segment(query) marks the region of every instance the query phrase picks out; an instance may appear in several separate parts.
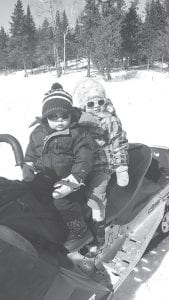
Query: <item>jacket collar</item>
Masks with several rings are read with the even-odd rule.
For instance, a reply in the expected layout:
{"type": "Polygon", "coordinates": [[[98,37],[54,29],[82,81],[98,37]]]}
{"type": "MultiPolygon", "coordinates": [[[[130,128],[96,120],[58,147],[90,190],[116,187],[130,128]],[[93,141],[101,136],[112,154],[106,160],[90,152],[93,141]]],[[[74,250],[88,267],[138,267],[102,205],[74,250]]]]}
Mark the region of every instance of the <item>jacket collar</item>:
{"type": "Polygon", "coordinates": [[[68,128],[63,131],[55,131],[46,136],[44,139],[43,152],[46,152],[48,146],[50,142],[51,141],[57,137],[60,136],[69,135],[70,133],[70,129],[68,128]]]}

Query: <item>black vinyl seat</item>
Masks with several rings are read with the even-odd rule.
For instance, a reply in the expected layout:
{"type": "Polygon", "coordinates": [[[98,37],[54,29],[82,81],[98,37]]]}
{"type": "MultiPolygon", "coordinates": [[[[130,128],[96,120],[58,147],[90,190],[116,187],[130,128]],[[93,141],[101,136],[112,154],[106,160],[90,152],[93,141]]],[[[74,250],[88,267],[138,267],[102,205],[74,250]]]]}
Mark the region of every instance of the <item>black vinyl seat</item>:
{"type": "Polygon", "coordinates": [[[169,150],[167,149],[155,147],[151,148],[143,144],[130,144],[129,149],[129,176],[130,178],[128,187],[119,187],[116,182],[116,177],[112,175],[112,178],[109,184],[107,191],[107,196],[108,202],[106,210],[106,217],[107,223],[113,222],[112,223],[121,225],[129,223],[141,210],[151,199],[154,195],[168,183],[169,183],[169,150]]]}
{"type": "Polygon", "coordinates": [[[124,187],[119,187],[116,182],[116,177],[117,176],[113,175],[108,187],[107,192],[107,197],[108,201],[106,211],[106,218],[107,222],[112,222],[115,224],[126,224],[131,220],[133,216],[132,212],[133,208],[138,200],[138,197],[137,197],[143,183],[145,175],[151,163],[152,158],[152,154],[151,150],[148,146],[141,144],[129,144],[129,178],[130,178],[128,186],[124,187]]]}

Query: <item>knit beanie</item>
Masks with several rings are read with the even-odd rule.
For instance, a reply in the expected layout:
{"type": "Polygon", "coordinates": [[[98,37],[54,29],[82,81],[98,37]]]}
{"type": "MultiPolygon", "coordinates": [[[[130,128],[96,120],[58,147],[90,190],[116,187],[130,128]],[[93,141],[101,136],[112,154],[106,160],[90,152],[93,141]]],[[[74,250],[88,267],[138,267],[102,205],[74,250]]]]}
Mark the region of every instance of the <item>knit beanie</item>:
{"type": "Polygon", "coordinates": [[[52,91],[45,94],[44,98],[42,102],[42,118],[45,118],[52,114],[58,113],[62,112],[61,113],[67,112],[72,109],[72,96],[68,93],[62,89],[56,89],[52,91]]]}
{"type": "Polygon", "coordinates": [[[90,78],[86,78],[77,83],[73,93],[73,101],[74,105],[82,109],[84,109],[85,104],[89,101],[95,98],[106,98],[106,93],[104,88],[99,82],[94,79],[90,78]]]}

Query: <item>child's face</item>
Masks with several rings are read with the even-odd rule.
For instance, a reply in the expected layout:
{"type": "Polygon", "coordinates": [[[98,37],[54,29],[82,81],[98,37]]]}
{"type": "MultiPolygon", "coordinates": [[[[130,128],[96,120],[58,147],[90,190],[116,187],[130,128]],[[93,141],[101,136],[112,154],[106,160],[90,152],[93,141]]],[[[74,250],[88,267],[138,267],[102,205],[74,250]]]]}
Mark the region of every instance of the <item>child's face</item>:
{"type": "Polygon", "coordinates": [[[105,99],[101,98],[95,98],[97,99],[93,99],[87,102],[85,106],[85,110],[88,112],[96,112],[94,113],[102,112],[104,111],[106,107],[106,103],[105,99]]]}
{"type": "Polygon", "coordinates": [[[47,120],[50,128],[55,130],[58,131],[62,131],[68,128],[69,128],[71,121],[71,115],[68,113],[57,113],[59,114],[52,115],[47,117],[47,120]]]}

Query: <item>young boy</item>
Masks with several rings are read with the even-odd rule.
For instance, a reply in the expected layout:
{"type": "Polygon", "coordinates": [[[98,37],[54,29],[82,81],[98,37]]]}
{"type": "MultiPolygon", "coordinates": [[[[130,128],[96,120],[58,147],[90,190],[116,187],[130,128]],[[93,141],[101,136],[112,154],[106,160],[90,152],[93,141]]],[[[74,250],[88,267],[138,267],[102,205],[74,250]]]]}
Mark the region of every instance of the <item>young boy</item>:
{"type": "MultiPolygon", "coordinates": [[[[89,175],[86,182],[88,205],[92,210],[92,216],[94,221],[96,238],[97,250],[105,243],[105,210],[107,201],[106,196],[106,189],[113,173],[116,173],[118,185],[123,187],[127,185],[129,181],[128,170],[128,142],[126,138],[126,133],[123,131],[121,123],[115,112],[114,108],[110,100],[106,96],[105,90],[101,84],[95,80],[89,78],[80,82],[75,89],[73,98],[74,104],[84,112],[81,117],[79,123],[86,127],[86,128],[93,138],[95,142],[95,160],[93,170],[89,175]]],[[[92,251],[96,251],[96,249],[92,251]]]]}
{"type": "Polygon", "coordinates": [[[44,176],[48,176],[53,184],[53,193],[54,203],[56,207],[60,212],[69,229],[70,234],[66,245],[69,249],[77,239],[85,239],[87,232],[87,228],[82,215],[81,207],[77,200],[74,200],[78,197],[74,194],[81,192],[79,191],[74,192],[74,190],[79,189],[92,169],[93,163],[93,142],[90,136],[85,129],[79,126],[78,121],[80,117],[79,109],[73,108],[72,102],[72,98],[70,94],[63,90],[62,86],[58,87],[55,83],[55,88],[46,93],[42,103],[42,116],[37,127],[33,131],[30,136],[30,140],[25,155],[25,163],[23,167],[23,177],[25,181],[31,181],[35,179],[36,173],[44,174],[44,176]]]}

